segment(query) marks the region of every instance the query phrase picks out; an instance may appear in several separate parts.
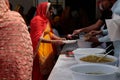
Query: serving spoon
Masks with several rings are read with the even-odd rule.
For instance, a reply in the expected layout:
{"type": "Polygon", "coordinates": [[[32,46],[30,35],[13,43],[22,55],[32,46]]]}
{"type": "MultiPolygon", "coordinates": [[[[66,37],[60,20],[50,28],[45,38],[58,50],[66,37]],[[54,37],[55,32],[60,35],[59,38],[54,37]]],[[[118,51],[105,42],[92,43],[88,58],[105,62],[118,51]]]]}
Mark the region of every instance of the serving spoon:
{"type": "Polygon", "coordinates": [[[103,55],[103,56],[98,59],[97,62],[99,62],[111,52],[113,51],[113,49],[111,50],[103,55]]]}

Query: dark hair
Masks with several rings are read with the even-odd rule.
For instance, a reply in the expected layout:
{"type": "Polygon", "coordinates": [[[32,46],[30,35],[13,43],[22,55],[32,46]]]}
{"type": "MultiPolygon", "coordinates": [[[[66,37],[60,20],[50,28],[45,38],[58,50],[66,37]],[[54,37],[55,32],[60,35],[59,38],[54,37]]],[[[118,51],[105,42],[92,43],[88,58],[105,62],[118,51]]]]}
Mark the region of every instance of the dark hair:
{"type": "Polygon", "coordinates": [[[50,4],[49,11],[53,8],[54,8],[52,4],[50,4]]]}
{"type": "Polygon", "coordinates": [[[10,6],[10,10],[14,9],[13,8],[12,4],[10,3],[9,2],[10,6]]]}
{"type": "Polygon", "coordinates": [[[28,11],[27,15],[26,13],[27,25],[29,25],[31,20],[34,16],[36,9],[36,7],[32,6],[28,11]]]}

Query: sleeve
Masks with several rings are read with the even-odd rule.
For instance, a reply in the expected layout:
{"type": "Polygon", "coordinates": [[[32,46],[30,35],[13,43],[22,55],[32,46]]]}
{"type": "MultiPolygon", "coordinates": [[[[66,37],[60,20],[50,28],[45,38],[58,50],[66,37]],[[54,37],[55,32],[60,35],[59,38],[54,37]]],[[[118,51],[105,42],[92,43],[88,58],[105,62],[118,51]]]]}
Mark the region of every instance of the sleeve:
{"type": "Polygon", "coordinates": [[[104,30],[102,30],[103,35],[107,35],[108,34],[108,30],[106,29],[104,30]]]}
{"type": "Polygon", "coordinates": [[[108,10],[104,10],[106,11],[103,11],[101,16],[100,19],[105,22],[105,19],[111,19],[112,17],[112,11],[108,10]]]}
{"type": "Polygon", "coordinates": [[[108,35],[105,36],[98,39],[99,42],[110,42],[110,37],[109,39],[108,35]]]}

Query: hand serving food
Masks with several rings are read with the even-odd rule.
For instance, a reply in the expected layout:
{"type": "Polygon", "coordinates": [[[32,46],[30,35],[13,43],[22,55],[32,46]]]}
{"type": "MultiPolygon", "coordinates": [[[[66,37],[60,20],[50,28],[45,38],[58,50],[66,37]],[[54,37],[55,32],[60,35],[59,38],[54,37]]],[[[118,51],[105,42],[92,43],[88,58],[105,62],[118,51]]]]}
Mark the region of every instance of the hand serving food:
{"type": "Polygon", "coordinates": [[[70,39],[70,40],[74,39],[78,39],[79,37],[79,35],[75,35],[69,34],[66,36],[66,39],[70,39]]]}
{"type": "Polygon", "coordinates": [[[84,39],[85,41],[89,40],[92,36],[92,35],[88,33],[84,35],[84,39]]]}

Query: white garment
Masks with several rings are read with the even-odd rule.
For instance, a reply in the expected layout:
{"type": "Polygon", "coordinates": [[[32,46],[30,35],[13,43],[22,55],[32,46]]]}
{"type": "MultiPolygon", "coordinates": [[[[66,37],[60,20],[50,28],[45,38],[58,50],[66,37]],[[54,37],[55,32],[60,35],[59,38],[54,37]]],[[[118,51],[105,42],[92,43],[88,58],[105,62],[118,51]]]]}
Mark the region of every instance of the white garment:
{"type": "Polygon", "coordinates": [[[112,12],[118,15],[120,15],[120,0],[117,0],[114,4],[111,10],[112,10],[112,12]]]}
{"type": "Polygon", "coordinates": [[[106,22],[107,27],[109,35],[108,33],[108,35],[111,41],[113,41],[120,40],[120,16],[115,14],[113,14],[113,18],[111,19],[107,19],[106,22]]]}
{"type": "Polygon", "coordinates": [[[119,62],[118,66],[119,65],[120,67],[120,16],[114,13],[113,12],[113,16],[112,19],[110,19],[106,20],[106,23],[108,31],[108,35],[111,41],[113,41],[114,49],[114,56],[115,56],[119,59],[117,63],[119,62]]]}
{"type": "Polygon", "coordinates": [[[57,30],[53,28],[53,33],[58,36],[60,36],[57,30]]]}
{"type": "Polygon", "coordinates": [[[117,0],[113,6],[112,9],[111,9],[113,13],[113,15],[112,15],[112,19],[106,20],[107,28],[108,28],[108,33],[109,33],[108,35],[109,35],[109,38],[113,41],[113,45],[114,45],[114,56],[116,56],[118,58],[118,63],[117,64],[118,64],[118,66],[120,67],[120,0],[117,0]],[[118,63],[119,63],[119,64],[118,63]]]}

